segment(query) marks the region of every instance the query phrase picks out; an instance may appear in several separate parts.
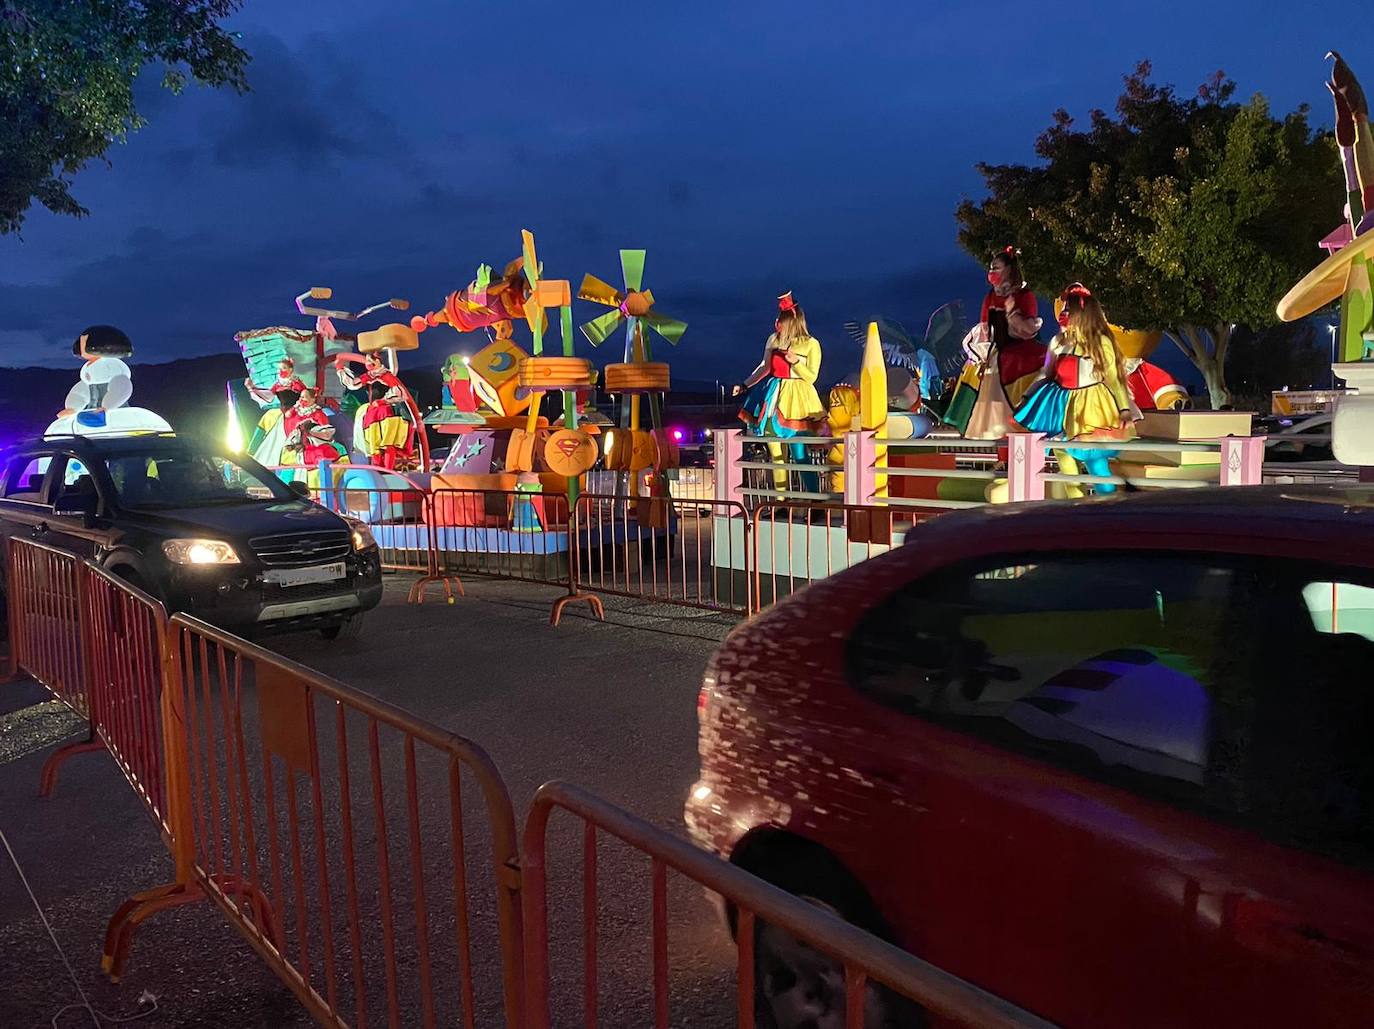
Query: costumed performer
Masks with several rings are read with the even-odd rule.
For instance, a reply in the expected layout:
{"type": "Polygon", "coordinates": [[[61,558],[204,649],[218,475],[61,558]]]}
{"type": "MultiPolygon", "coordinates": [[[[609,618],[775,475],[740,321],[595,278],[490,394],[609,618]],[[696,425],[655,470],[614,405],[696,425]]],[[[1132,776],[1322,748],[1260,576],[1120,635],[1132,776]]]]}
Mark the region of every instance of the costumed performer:
{"type": "Polygon", "coordinates": [[[369,384],[369,402],[362,412],[362,447],[370,463],[395,471],[414,450],[414,429],[409,420],[401,415],[399,406],[389,398],[393,389],[377,378],[369,384]]]}
{"type": "Polygon", "coordinates": [[[282,463],[303,464],[309,467],[317,466],[321,461],[348,463],[348,457],[343,447],[334,440],[335,428],[329,421],[324,409],[317,404],[315,389],[306,386],[295,405],[284,414],[285,448],[282,463]],[[286,461],[289,454],[292,460],[286,461]]]}
{"type": "Polygon", "coordinates": [[[269,467],[279,465],[285,439],[283,424],[284,413],[293,407],[306,387],[294,370],[294,361],[287,356],[279,362],[276,378],[269,387],[260,387],[254,384],[251,378],[245,378],[244,383],[250,395],[264,410],[254,430],[248,446],[248,453],[259,463],[269,467]]]}
{"type": "MultiPolygon", "coordinates": [[[[745,396],[739,416],[755,435],[784,439],[817,433],[827,414],[815,388],[821,361],[821,345],[808,331],[804,312],[789,291],[778,298],[778,313],[773,331],[765,345],[763,359],[742,386],[737,386],[734,392],[745,396]]],[[[794,443],[789,445],[792,463],[804,463],[806,456],[804,444],[794,443]]],[[[774,468],[774,487],[785,490],[789,479],[786,468],[774,468]]],[[[772,461],[781,464],[783,453],[782,443],[767,444],[772,461]]],[[[802,481],[813,491],[819,486],[818,473],[803,473],[802,481]]]]}
{"type": "MultiPolygon", "coordinates": [[[[1134,424],[1139,412],[1134,411],[1119,350],[1100,303],[1083,283],[1072,283],[1060,297],[1062,305],[1058,319],[1061,330],[1049,346],[1042,379],[1034,384],[1014,416],[1017,423],[1028,431],[1041,432],[1056,440],[1128,440],[1136,435],[1134,424]]],[[[1120,451],[1069,446],[1055,450],[1062,471],[1077,475],[1080,461],[1091,475],[1111,475],[1109,460],[1120,451]]],[[[1110,493],[1117,488],[1112,484],[1095,485],[1095,492],[1110,493]]],[[[1069,495],[1083,496],[1082,488],[1070,483],[1069,495]]]]}
{"type": "MultiPolygon", "coordinates": [[[[404,392],[399,379],[385,366],[377,352],[364,355],[362,372],[354,371],[354,363],[336,360],[337,373],[344,388],[349,391],[361,391],[366,400],[355,413],[353,439],[355,448],[363,453],[369,463],[380,464],[383,456],[380,450],[371,449],[367,440],[366,424],[369,417],[368,413],[379,401],[372,388],[374,384],[381,384],[384,388],[380,399],[390,406],[397,417],[403,417],[404,392]]],[[[379,420],[379,410],[371,416],[374,422],[379,420]]]]}
{"type": "Polygon", "coordinates": [[[987,274],[989,290],[983,301],[979,322],[964,339],[967,362],[943,418],[969,439],[1000,439],[1009,432],[1012,412],[1038,377],[1045,363],[1046,347],[1036,338],[1042,325],[1035,296],[1027,286],[1022,273],[1019,250],[1009,245],[990,259],[987,274]]]}

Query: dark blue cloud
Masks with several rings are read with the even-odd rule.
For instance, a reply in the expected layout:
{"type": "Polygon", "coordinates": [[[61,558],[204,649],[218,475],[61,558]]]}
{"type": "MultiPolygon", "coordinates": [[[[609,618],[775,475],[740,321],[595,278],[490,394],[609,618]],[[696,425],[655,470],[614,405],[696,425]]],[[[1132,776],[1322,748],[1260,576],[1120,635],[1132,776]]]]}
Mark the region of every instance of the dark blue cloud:
{"type": "MultiPolygon", "coordinates": [[[[1240,1],[1101,10],[1058,0],[1030,8],[1010,3],[920,5],[898,0],[837,5],[829,0],[702,5],[578,4],[533,0],[513,7],[457,5],[421,0],[383,10],[365,0],[249,5],[237,24],[253,57],[248,97],[195,88],[173,99],[148,76],[137,87],[151,124],[76,181],[92,216],[79,222],[35,214],[23,240],[0,237],[0,364],[61,363],[79,325],[112,320],[129,329],[144,360],[231,350],[236,330],[299,321],[290,298],[312,284],[330,284],[345,304],[405,295],[422,312],[469,279],[478,261],[500,264],[517,254],[519,228],[534,228],[548,272],[576,280],[586,271],[616,280],[619,247],[648,248],[648,278],[666,311],[691,323],[677,358],[684,376],[729,378],[753,366],[779,292],[797,289],[826,348],[828,375],[845,374],[851,361],[842,322],[880,313],[920,326],[931,309],[956,296],[976,302],[982,277],[955,244],[952,212],[960,199],[981,189],[974,162],[1027,160],[1053,109],[1112,105],[1124,73],[1141,57],[1154,57],[1159,77],[1187,89],[1220,65],[1285,111],[1306,100],[1325,118],[1322,54],[1330,43],[1297,5],[1258,17],[1240,1]],[[1071,23],[1088,44],[1064,53],[1062,26],[1071,23]]],[[[472,342],[446,331],[428,334],[416,360],[435,363],[472,342]]]]}

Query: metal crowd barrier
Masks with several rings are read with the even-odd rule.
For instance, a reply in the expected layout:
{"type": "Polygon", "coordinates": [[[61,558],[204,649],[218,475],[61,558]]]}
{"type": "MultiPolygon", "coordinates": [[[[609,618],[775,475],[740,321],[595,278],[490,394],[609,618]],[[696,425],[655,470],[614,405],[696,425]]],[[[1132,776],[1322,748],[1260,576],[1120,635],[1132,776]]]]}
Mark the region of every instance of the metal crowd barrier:
{"type": "Polygon", "coordinates": [[[666,497],[630,497],[587,493],[578,498],[573,521],[575,558],[573,592],[617,595],[657,603],[745,615],[751,612],[748,572],[747,512],[740,502],[699,499],[682,502],[666,497]]]}
{"type": "Polygon", "coordinates": [[[166,804],[162,702],[167,613],[160,601],[87,562],[77,576],[82,586],[82,631],[87,647],[93,725],[98,737],[139,797],[143,800],[167,840],[171,838],[171,824],[166,804]]]}
{"type": "Polygon", "coordinates": [[[6,681],[21,673],[28,674],[89,724],[86,739],[59,746],[45,762],[40,773],[39,794],[47,797],[55,787],[62,763],[76,754],[105,749],[98,735],[84,672],[87,644],[80,616],[83,588],[77,556],[40,543],[11,537],[5,542],[8,582],[7,609],[9,648],[6,681]]]}
{"type": "Polygon", "coordinates": [[[430,525],[434,561],[437,575],[469,574],[492,578],[565,586],[569,583],[570,555],[570,525],[568,500],[564,493],[441,487],[432,492],[427,517],[430,525]]]}
{"type": "Polygon", "coordinates": [[[740,1026],[754,1026],[754,928],[767,922],[844,964],[847,1026],[861,1026],[868,981],[880,983],[928,1010],[979,1026],[1044,1026],[1030,1015],[583,791],[554,783],[538,791],[520,841],[506,783],[479,745],[187,615],[168,618],[160,603],[93,565],[52,547],[12,539],[7,548],[12,671],[28,673],[91,720],[98,746],[107,748],[160,827],[174,863],[174,881],[133,896],[114,915],[107,930],[102,967],[118,981],[138,926],[160,910],[209,899],[319,1023],[328,1026],[476,1024],[548,1029],[551,1008],[547,824],[558,807],[580,818],[583,826],[583,1013],[586,1026],[597,1025],[599,912],[603,898],[596,881],[598,840],[612,837],[651,860],[650,932],[654,1026],[669,1025],[668,870],[723,897],[738,914],[737,1009],[740,1026]],[[498,962],[483,961],[494,939],[498,962]]]}
{"type": "Polygon", "coordinates": [[[879,984],[932,1013],[965,1025],[1006,1029],[1050,1029],[1049,1023],[898,948],[680,838],[667,833],[575,786],[554,782],[538,790],[524,830],[526,1029],[551,1029],[553,1010],[558,1010],[558,1025],[569,1025],[577,1002],[568,974],[551,975],[548,825],[558,809],[582,823],[582,889],[567,892],[581,898],[581,1024],[589,1029],[599,1025],[599,949],[603,943],[600,916],[604,898],[597,879],[599,840],[608,836],[649,861],[651,902],[647,944],[651,963],[653,1026],[668,1029],[672,1010],[668,930],[668,870],[722,897],[736,915],[735,1019],[740,1029],[753,1029],[756,1023],[754,942],[757,928],[765,923],[785,931],[817,951],[841,963],[845,976],[845,1029],[866,1029],[865,1005],[871,984],[879,984]]]}
{"type": "Polygon", "coordinates": [[[186,750],[195,880],[316,1019],[326,1025],[490,1023],[520,1026],[521,928],[518,846],[513,809],[502,777],[481,747],[399,709],[195,619],[177,614],[170,623],[172,682],[186,750]],[[501,955],[499,981],[473,962],[473,923],[492,920],[501,955]],[[480,866],[468,856],[473,847],[490,847],[491,861],[480,866]],[[475,800],[483,816],[468,816],[475,800]]]}

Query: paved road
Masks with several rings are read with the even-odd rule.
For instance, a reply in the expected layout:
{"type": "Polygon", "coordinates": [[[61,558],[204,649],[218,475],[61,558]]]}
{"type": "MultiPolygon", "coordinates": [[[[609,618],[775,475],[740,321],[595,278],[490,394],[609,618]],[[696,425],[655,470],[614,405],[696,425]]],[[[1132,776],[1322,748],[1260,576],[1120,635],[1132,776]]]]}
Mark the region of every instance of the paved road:
{"type": "MultiPolygon", "coordinates": [[[[590,787],[663,827],[679,832],[681,804],[696,772],[695,700],[703,663],[732,622],[691,610],[611,602],[606,625],[595,624],[573,609],[557,631],[547,626],[548,604],[557,593],[535,585],[470,581],[466,600],[406,607],[403,591],[391,587],[361,641],[326,645],[316,637],[286,637],[272,643],[279,651],[483,744],[503,772],[522,818],[525,803],[541,781],[557,777],[590,787]]],[[[104,921],[127,894],[168,878],[169,862],[138,802],[104,755],[80,755],[67,765],[55,797],[41,802],[33,794],[39,768],[52,743],[76,726],[31,683],[0,689],[0,821],[91,1002],[111,1016],[135,1015],[144,990],[156,995],[159,1008],[138,1026],[291,1026],[311,1024],[292,998],[216,913],[200,905],[161,915],[140,930],[125,980],[112,986],[97,971],[104,921]]],[[[648,863],[609,845],[602,850],[600,877],[608,908],[603,923],[602,1017],[605,1025],[639,1026],[652,1021],[648,1000],[648,863]]],[[[6,856],[0,856],[0,1026],[44,1026],[76,994],[6,856]]],[[[699,891],[685,883],[670,890],[674,1024],[710,1025],[730,1022],[732,949],[699,891]]],[[[552,923],[556,938],[574,944],[582,920],[575,889],[562,890],[555,880],[552,923]]],[[[62,1027],[92,1024],[82,1011],[69,1011],[56,1023],[62,1027]]],[[[555,1022],[574,1024],[572,997],[566,1008],[555,1005],[555,1022]]],[[[562,967],[580,975],[580,963],[567,948],[562,967]]],[[[555,835],[554,855],[575,837],[555,835]]],[[[495,961],[479,944],[476,964],[495,961]]]]}

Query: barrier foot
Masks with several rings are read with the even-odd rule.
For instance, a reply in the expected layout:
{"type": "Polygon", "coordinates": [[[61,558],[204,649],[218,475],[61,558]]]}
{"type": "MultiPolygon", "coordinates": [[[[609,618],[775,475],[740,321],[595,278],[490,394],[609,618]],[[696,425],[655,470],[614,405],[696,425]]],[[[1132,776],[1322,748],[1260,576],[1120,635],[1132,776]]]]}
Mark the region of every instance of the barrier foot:
{"type": "Polygon", "coordinates": [[[106,750],[103,742],[91,736],[85,740],[66,744],[57,748],[47,759],[42,766],[38,792],[40,797],[49,797],[56,786],[61,765],[69,758],[80,753],[106,750]]]}
{"type": "Polygon", "coordinates": [[[584,602],[588,604],[594,617],[600,621],[604,621],[604,610],[601,598],[594,594],[582,592],[577,592],[559,598],[553,604],[550,621],[551,626],[558,627],[565,606],[573,602],[584,602]]]}
{"type": "MultiPolygon", "coordinates": [[[[135,931],[141,923],[162,911],[211,899],[201,882],[166,884],[134,895],[117,910],[108,923],[101,963],[102,970],[113,982],[118,983],[123,973],[135,931]]],[[[280,951],[281,940],[271,906],[261,891],[236,877],[222,877],[216,881],[221,892],[250,907],[254,923],[265,940],[280,951]]]]}
{"type": "Polygon", "coordinates": [[[454,588],[456,587],[458,596],[465,596],[465,591],[460,578],[456,575],[448,574],[444,575],[427,575],[418,579],[409,590],[407,604],[423,604],[428,584],[432,582],[442,583],[447,603],[451,604],[455,603],[454,588]]]}

